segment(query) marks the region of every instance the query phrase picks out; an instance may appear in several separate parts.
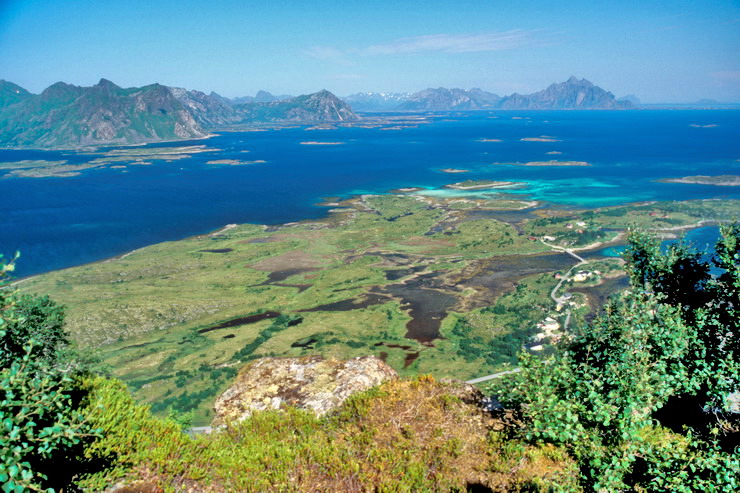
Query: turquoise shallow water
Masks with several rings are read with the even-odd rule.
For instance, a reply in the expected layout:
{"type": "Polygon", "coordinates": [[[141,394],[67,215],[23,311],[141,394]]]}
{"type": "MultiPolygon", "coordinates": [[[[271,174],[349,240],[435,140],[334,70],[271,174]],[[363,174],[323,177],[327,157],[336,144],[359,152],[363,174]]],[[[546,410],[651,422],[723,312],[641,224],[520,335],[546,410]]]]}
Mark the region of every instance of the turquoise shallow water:
{"type": "MultiPolygon", "coordinates": [[[[670,239],[663,242],[664,249],[669,245],[674,244],[680,241],[684,241],[691,246],[697,251],[710,253],[713,249],[720,237],[719,226],[706,226],[688,231],[678,239],[670,239]]],[[[625,250],[626,246],[613,246],[602,249],[596,253],[608,257],[619,257],[625,250]]]]}
{"type": "MultiPolygon", "coordinates": [[[[72,178],[0,178],[0,253],[23,252],[17,273],[24,276],[110,257],[145,245],[210,231],[229,223],[247,222],[273,224],[325,216],[326,209],[316,205],[324,197],[346,197],[360,193],[382,193],[395,188],[415,186],[438,191],[444,184],[467,179],[487,179],[526,182],[524,189],[500,191],[571,207],[593,207],[649,200],[680,200],[710,198],[740,198],[740,188],[657,183],[656,179],[689,175],[740,174],[740,111],[566,111],[558,112],[484,112],[429,115],[431,123],[397,131],[359,128],[313,131],[297,128],[261,132],[227,133],[210,139],[176,144],[205,144],[220,151],[193,155],[190,159],[117,169],[92,169],[72,178]],[[493,164],[552,160],[588,161],[590,167],[525,167],[493,164]],[[265,160],[264,165],[222,166],[204,164],[213,159],[265,160]],[[302,146],[302,141],[333,141],[342,145],[302,146]],[[442,168],[464,168],[471,172],[453,175],[441,172],[442,168]],[[545,136],[553,142],[522,141],[545,136]],[[498,139],[502,142],[483,142],[479,139],[498,139]],[[715,124],[709,128],[691,126],[715,124]]],[[[0,150],[0,162],[26,159],[67,160],[74,164],[96,157],[61,151],[0,150]]]]}

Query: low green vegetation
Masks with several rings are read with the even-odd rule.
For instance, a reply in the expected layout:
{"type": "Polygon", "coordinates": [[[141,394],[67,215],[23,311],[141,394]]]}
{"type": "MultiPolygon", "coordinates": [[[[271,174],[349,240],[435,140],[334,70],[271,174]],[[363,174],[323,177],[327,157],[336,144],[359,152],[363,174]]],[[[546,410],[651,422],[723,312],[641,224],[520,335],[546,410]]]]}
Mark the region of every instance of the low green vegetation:
{"type": "Polygon", "coordinates": [[[454,314],[455,322],[448,334],[457,348],[457,354],[467,361],[476,362],[484,360],[490,368],[499,368],[503,365],[517,365],[519,353],[537,331],[534,321],[543,320],[554,307],[554,303],[548,296],[555,283],[550,273],[522,279],[514,290],[500,297],[494,305],[462,314],[454,314]]]}
{"type": "Polygon", "coordinates": [[[710,263],[683,245],[673,246],[661,254],[659,241],[643,234],[633,234],[626,258],[632,289],[610,303],[594,322],[575,331],[550,359],[523,357],[521,378],[507,382],[498,392],[507,405],[519,409],[526,424],[522,435],[533,443],[549,443],[566,447],[579,464],[581,483],[588,491],[736,491],[740,485],[740,462],[737,445],[740,434],[737,417],[740,409],[737,403],[740,380],[740,337],[740,224],[721,228],[722,236],[710,263]]]}
{"type": "MultiPolygon", "coordinates": [[[[632,223],[659,229],[731,216],[738,209],[735,201],[714,201],[643,205],[585,211],[537,210],[518,222],[498,220],[496,213],[534,205],[506,198],[435,198],[412,194],[362,196],[343,202],[326,220],[267,227],[252,224],[232,226],[215,233],[151,246],[112,260],[54,272],[23,281],[17,286],[25,293],[47,293],[66,308],[67,331],[81,347],[92,347],[118,378],[124,379],[140,402],[150,403],[156,413],[192,412],[195,425],[210,422],[212,398],[229,384],[229,373],[250,359],[266,356],[299,356],[318,353],[328,357],[346,358],[374,353],[407,377],[427,372],[436,376],[468,379],[490,374],[516,363],[519,350],[541,331],[535,326],[549,315],[563,324],[566,311],[558,312],[548,293],[557,283],[554,273],[564,273],[577,261],[537,240],[549,235],[557,239],[547,244],[568,246],[570,235],[582,235],[566,225],[583,222],[595,241],[611,238],[632,223]],[[267,310],[300,322],[276,331],[271,318],[242,324],[242,319],[267,310]],[[412,325],[436,327],[440,336],[426,345],[414,339],[412,325]],[[432,295],[442,305],[432,313],[414,311],[432,295]],[[529,264],[542,265],[527,271],[529,264]]],[[[600,290],[601,275],[584,282],[564,285],[582,288],[569,306],[574,323],[600,304],[590,298],[589,289],[600,290]]],[[[582,268],[608,272],[600,260],[582,268]]],[[[612,266],[608,275],[619,275],[619,266],[612,266]]],[[[545,352],[554,338],[544,338],[545,352]]],[[[587,242],[578,236],[577,245],[587,242]]]]}
{"type": "MultiPolygon", "coordinates": [[[[484,488],[495,491],[737,491],[739,485],[738,424],[740,297],[740,225],[721,227],[722,237],[710,262],[681,244],[662,252],[656,238],[633,232],[625,258],[632,289],[611,301],[592,323],[575,328],[543,357],[520,353],[522,372],[492,388],[506,408],[491,415],[466,402],[471,390],[426,376],[392,381],[349,398],[341,407],[321,418],[297,409],[253,413],[251,417],[195,439],[182,432],[190,423],[190,414],[170,411],[168,419],[153,416],[148,406],[136,403],[123,382],[101,375],[101,367],[75,349],[64,329],[64,310],[48,297],[21,295],[6,283],[7,264],[0,269],[0,419],[0,481],[5,492],[101,490],[118,483],[132,490],[201,491],[467,491],[484,488]]],[[[452,316],[451,339],[461,359],[507,358],[507,353],[494,343],[483,353],[485,327],[493,328],[493,342],[507,333],[494,329],[498,324],[526,326],[530,311],[549,313],[551,277],[544,274],[527,277],[490,307],[452,316]]],[[[297,316],[256,311],[243,316],[262,325],[251,345],[231,347],[245,359],[306,321],[297,316]]],[[[224,367],[175,371],[175,386],[186,386],[194,373],[216,379],[233,379],[235,369],[224,367]]],[[[181,335],[182,344],[202,344],[212,332],[230,328],[223,322],[181,335]]],[[[312,344],[329,343],[335,334],[325,331],[295,341],[301,350],[312,344]]],[[[160,364],[175,364],[170,353],[160,364]]]]}
{"type": "Polygon", "coordinates": [[[77,463],[79,453],[85,441],[98,435],[98,431],[90,426],[81,410],[78,377],[90,371],[84,360],[71,349],[63,326],[64,314],[60,307],[45,297],[20,296],[8,289],[6,275],[14,266],[0,260],[0,430],[0,481],[5,492],[39,491],[42,485],[65,485],[72,479],[68,467],[77,463]]]}

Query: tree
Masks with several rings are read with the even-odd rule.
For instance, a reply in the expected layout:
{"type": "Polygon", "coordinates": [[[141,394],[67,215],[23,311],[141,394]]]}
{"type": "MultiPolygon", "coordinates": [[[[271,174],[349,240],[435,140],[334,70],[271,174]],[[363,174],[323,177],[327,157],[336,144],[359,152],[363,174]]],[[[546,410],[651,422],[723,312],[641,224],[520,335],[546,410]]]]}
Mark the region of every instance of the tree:
{"type": "Polygon", "coordinates": [[[740,460],[733,452],[740,431],[736,416],[730,412],[728,397],[740,384],[738,357],[738,293],[740,289],[740,226],[721,227],[721,239],[710,262],[683,244],[661,251],[658,240],[634,231],[625,257],[632,288],[607,305],[604,311],[590,326],[574,331],[550,360],[524,356],[522,378],[500,397],[518,408],[527,424],[525,434],[531,440],[563,444],[579,462],[582,485],[588,490],[737,491],[740,460]]]}
{"type": "Polygon", "coordinates": [[[0,373],[0,483],[4,492],[42,491],[67,486],[75,468],[66,467],[77,462],[76,455],[84,439],[95,435],[77,409],[82,396],[78,384],[79,372],[59,365],[61,350],[67,341],[63,328],[63,310],[46,297],[19,296],[6,281],[13,264],[4,263],[0,257],[0,373]]]}
{"type": "Polygon", "coordinates": [[[29,341],[34,341],[30,356],[36,364],[55,364],[61,351],[69,342],[64,329],[64,309],[46,296],[18,295],[13,293],[13,316],[6,319],[4,328],[5,334],[0,340],[0,366],[8,366],[11,362],[21,360],[26,355],[26,346],[29,341]]]}

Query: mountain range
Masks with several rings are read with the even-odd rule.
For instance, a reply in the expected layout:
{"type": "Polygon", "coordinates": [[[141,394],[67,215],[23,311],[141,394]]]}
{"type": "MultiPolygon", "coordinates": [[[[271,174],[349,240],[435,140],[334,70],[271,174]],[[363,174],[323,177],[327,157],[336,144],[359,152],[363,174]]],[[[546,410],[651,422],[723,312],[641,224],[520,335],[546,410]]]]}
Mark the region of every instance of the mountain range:
{"type": "Polygon", "coordinates": [[[365,111],[369,112],[378,111],[390,111],[397,110],[400,105],[408,99],[411,95],[410,93],[389,93],[365,92],[353,94],[342,99],[356,111],[365,111]]]}
{"type": "Polygon", "coordinates": [[[233,101],[215,94],[155,84],[137,88],[122,88],[108,80],[102,78],[99,83],[91,87],[82,87],[60,82],[52,85],[37,96],[10,82],[0,80],[0,147],[69,148],[94,145],[129,144],[205,137],[209,130],[239,125],[266,123],[297,122],[318,123],[324,122],[351,121],[358,119],[349,106],[331,93],[325,90],[312,94],[282,100],[263,91],[252,101],[244,102],[233,101]]]}
{"type": "Polygon", "coordinates": [[[613,94],[584,79],[571,78],[564,82],[553,84],[541,91],[526,95],[516,94],[504,97],[479,89],[427,89],[413,94],[395,93],[358,93],[341,100],[327,90],[300,96],[276,96],[260,90],[255,96],[229,99],[216,94],[156,84],[123,89],[105,78],[90,88],[58,82],[36,95],[10,82],[0,80],[0,147],[67,148],[96,145],[129,144],[205,137],[210,130],[257,124],[346,122],[359,119],[350,104],[362,111],[530,110],[587,109],[623,109],[635,107],[629,99],[616,100],[613,94]]]}
{"type": "Polygon", "coordinates": [[[468,90],[461,89],[431,88],[408,95],[395,94],[384,97],[384,93],[357,93],[344,99],[359,111],[437,111],[460,110],[537,110],[578,109],[627,109],[635,106],[628,100],[617,100],[613,94],[593,84],[589,80],[572,77],[565,82],[552,84],[548,88],[528,95],[514,94],[504,97],[477,88],[468,90]],[[355,104],[361,101],[362,107],[355,104]]]}

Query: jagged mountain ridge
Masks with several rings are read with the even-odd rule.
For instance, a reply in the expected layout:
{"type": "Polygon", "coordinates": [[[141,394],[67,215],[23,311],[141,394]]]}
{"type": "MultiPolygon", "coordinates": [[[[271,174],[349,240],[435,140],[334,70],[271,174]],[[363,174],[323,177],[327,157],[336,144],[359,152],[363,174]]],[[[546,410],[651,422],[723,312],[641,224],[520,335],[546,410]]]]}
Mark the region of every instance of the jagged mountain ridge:
{"type": "Polygon", "coordinates": [[[0,107],[4,107],[21,101],[33,95],[23,88],[11,82],[3,80],[0,80],[0,107]]]}
{"type": "Polygon", "coordinates": [[[344,98],[359,110],[360,106],[355,106],[355,100],[363,103],[361,111],[439,111],[462,110],[546,110],[569,109],[626,109],[634,106],[629,100],[616,100],[613,94],[593,84],[589,80],[571,77],[566,82],[551,84],[548,88],[528,95],[514,94],[502,97],[496,94],[479,89],[439,88],[429,88],[396,100],[397,104],[393,106],[388,98],[374,99],[369,96],[376,93],[359,93],[344,98]]]}
{"type": "Polygon", "coordinates": [[[80,87],[60,82],[51,86],[38,95],[29,94],[10,104],[0,107],[0,145],[14,147],[75,147],[105,143],[114,144],[123,144],[202,137],[206,134],[197,123],[189,111],[178,101],[167,87],[157,84],[136,88],[123,89],[104,78],[97,85],[90,87],[80,87]]]}
{"type": "Polygon", "coordinates": [[[230,104],[234,104],[255,103],[253,102],[259,103],[280,101],[294,98],[294,96],[288,95],[274,95],[267,91],[263,90],[258,90],[255,96],[245,96],[229,99],[230,104]]]}
{"type": "Polygon", "coordinates": [[[412,95],[398,107],[399,110],[408,111],[433,111],[442,109],[447,110],[469,110],[488,109],[495,108],[497,104],[501,99],[498,95],[478,89],[465,90],[456,88],[452,89],[443,88],[431,89],[431,88],[416,93],[412,95]]]}
{"type": "Polygon", "coordinates": [[[362,92],[349,95],[342,99],[346,102],[356,111],[365,111],[369,112],[384,111],[390,111],[397,110],[400,105],[408,99],[411,95],[410,93],[389,93],[367,92],[362,92]]]}
{"type": "Polygon", "coordinates": [[[292,99],[261,103],[251,103],[235,105],[233,109],[242,116],[244,122],[256,121],[265,122],[317,122],[354,121],[359,119],[354,113],[349,105],[327,90],[323,90],[313,94],[298,96],[292,99]]]}
{"type": "MultiPolygon", "coordinates": [[[[237,104],[214,93],[207,95],[199,91],[190,91],[179,88],[171,88],[174,95],[191,113],[199,124],[206,128],[220,128],[232,125],[241,125],[253,123],[303,122],[312,123],[320,122],[353,121],[358,119],[350,107],[326,89],[316,93],[284,99],[273,97],[274,101],[255,101],[237,104]]],[[[257,96],[262,99],[269,99],[265,91],[260,91],[257,96]]]]}
{"type": "Polygon", "coordinates": [[[615,109],[632,107],[631,103],[624,101],[617,101],[613,94],[597,86],[585,79],[579,80],[573,76],[564,82],[552,84],[544,90],[527,95],[514,94],[510,96],[502,98],[498,105],[499,109],[514,110],[523,110],[527,109],[538,110],[579,109],[615,109]]]}
{"type": "MultiPolygon", "coordinates": [[[[349,106],[328,91],[278,101],[235,104],[217,94],[169,87],[158,84],[124,89],[105,79],[94,86],[83,87],[57,82],[37,96],[10,82],[0,81],[0,147],[64,148],[108,144],[129,144],[197,138],[207,135],[207,129],[243,124],[289,122],[319,122],[352,121],[358,118],[349,106]]],[[[259,97],[267,98],[266,92],[259,97]]]]}

